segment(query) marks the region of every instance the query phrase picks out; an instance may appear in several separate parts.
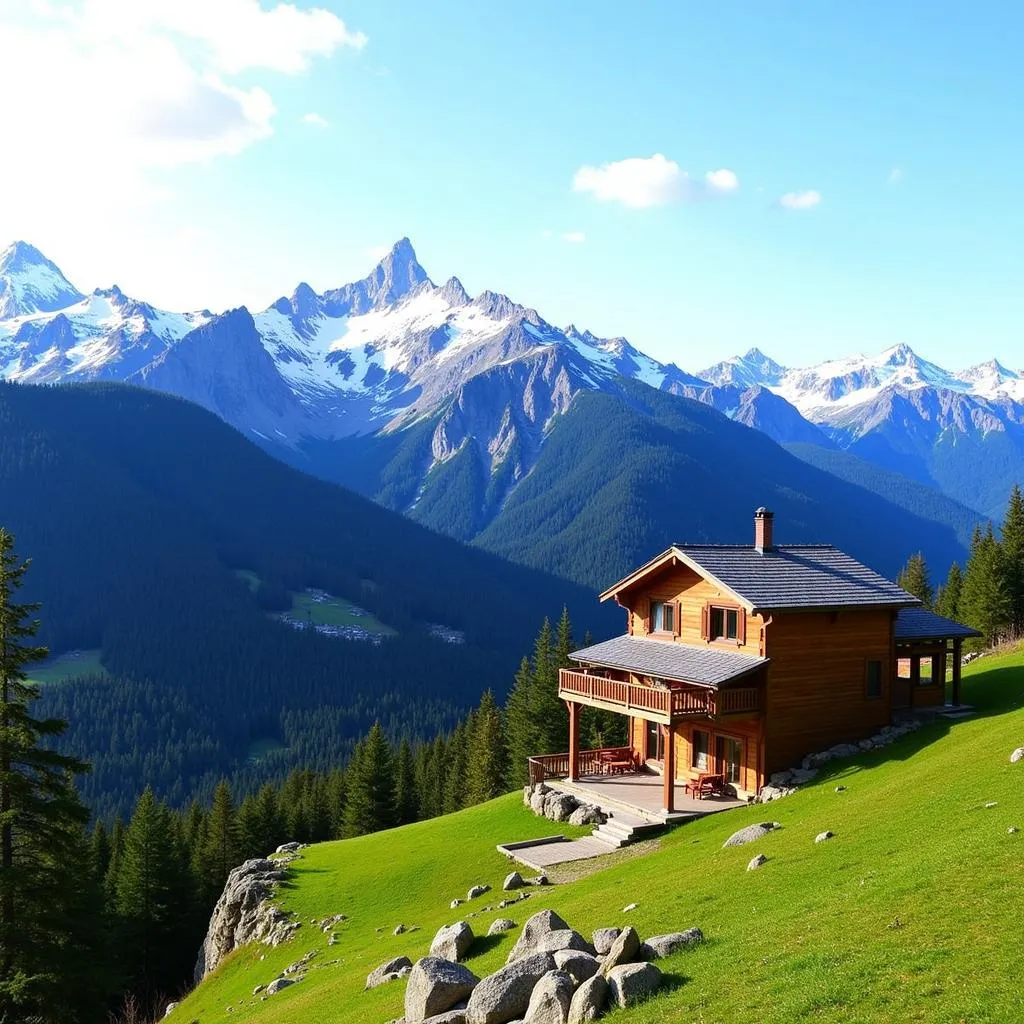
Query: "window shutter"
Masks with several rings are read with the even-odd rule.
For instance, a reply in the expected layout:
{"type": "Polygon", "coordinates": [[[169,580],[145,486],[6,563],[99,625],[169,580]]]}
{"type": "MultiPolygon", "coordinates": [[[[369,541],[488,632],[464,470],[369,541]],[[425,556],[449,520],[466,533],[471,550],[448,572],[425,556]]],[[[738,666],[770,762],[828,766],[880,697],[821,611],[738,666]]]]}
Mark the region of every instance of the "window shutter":
{"type": "Polygon", "coordinates": [[[737,645],[744,645],[746,640],[746,611],[741,607],[737,612],[737,645]]]}
{"type": "Polygon", "coordinates": [[[701,635],[702,639],[707,640],[709,639],[709,607],[706,603],[702,608],[701,617],[701,635]]]}
{"type": "Polygon", "coordinates": [[[676,601],[674,604],[674,635],[678,637],[681,635],[682,629],[682,605],[680,601],[676,601]]]}

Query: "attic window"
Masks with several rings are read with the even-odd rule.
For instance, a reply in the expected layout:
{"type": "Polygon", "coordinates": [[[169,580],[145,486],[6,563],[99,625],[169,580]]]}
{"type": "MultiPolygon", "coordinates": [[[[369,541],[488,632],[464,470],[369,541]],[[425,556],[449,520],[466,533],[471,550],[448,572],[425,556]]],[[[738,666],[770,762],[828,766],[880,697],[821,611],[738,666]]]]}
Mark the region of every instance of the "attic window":
{"type": "Polygon", "coordinates": [[[675,606],[673,602],[651,601],[651,632],[656,632],[674,633],[676,625],[675,606]]]}

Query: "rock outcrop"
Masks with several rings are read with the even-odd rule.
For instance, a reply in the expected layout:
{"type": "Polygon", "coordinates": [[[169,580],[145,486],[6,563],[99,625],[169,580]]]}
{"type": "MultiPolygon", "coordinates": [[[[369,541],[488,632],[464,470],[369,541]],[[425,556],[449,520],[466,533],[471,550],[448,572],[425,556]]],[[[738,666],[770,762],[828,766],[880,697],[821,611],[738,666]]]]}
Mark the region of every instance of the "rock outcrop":
{"type": "Polygon", "coordinates": [[[206,935],[199,952],[193,978],[197,984],[235,949],[250,942],[261,942],[275,947],[293,936],[300,924],[273,903],[276,884],[287,877],[281,862],[260,858],[249,860],[230,872],[223,891],[213,910],[206,935]]]}

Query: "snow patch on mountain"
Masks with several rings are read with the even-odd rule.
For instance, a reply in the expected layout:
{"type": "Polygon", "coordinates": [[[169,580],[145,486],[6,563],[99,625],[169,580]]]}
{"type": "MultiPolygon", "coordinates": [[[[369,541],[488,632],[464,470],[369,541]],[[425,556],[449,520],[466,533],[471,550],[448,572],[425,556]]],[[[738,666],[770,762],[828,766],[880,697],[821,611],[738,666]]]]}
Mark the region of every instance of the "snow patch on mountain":
{"type": "Polygon", "coordinates": [[[16,241],[0,253],[0,320],[40,312],[51,312],[65,307],[81,299],[82,295],[64,276],[59,269],[36,248],[22,241],[16,241]]]}

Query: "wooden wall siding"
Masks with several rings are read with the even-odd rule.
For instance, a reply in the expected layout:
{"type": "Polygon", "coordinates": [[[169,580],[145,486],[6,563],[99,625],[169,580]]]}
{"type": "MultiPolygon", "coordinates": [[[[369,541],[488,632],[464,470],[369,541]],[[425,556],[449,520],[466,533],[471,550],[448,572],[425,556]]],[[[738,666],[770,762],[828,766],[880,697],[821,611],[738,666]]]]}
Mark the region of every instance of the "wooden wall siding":
{"type": "Polygon", "coordinates": [[[890,611],[854,610],[837,613],[776,613],[767,630],[767,655],[771,660],[767,697],[765,774],[797,765],[803,756],[841,742],[854,741],[871,734],[890,721],[890,677],[894,663],[890,611]],[[869,699],[866,695],[866,661],[877,660],[882,662],[882,698],[869,699]]]}
{"type": "Polygon", "coordinates": [[[715,740],[717,736],[727,736],[740,740],[744,746],[739,785],[745,791],[756,793],[762,784],[759,765],[763,742],[763,731],[760,717],[751,716],[717,721],[686,723],[677,725],[676,748],[676,778],[680,781],[696,778],[698,771],[692,767],[693,742],[692,737],[693,730],[702,730],[710,735],[710,770],[715,768],[715,740]]]}
{"type": "MultiPolygon", "coordinates": [[[[667,567],[653,579],[620,598],[627,608],[628,631],[634,636],[647,636],[649,601],[654,600],[678,603],[679,616],[678,631],[675,639],[684,643],[697,645],[706,644],[701,627],[703,609],[708,602],[730,606],[738,604],[735,597],[701,577],[687,566],[680,565],[673,567],[667,567]]],[[[730,642],[722,645],[729,649],[757,655],[764,654],[764,619],[758,615],[748,615],[742,608],[740,613],[746,615],[745,644],[739,645],[730,642]]]]}

